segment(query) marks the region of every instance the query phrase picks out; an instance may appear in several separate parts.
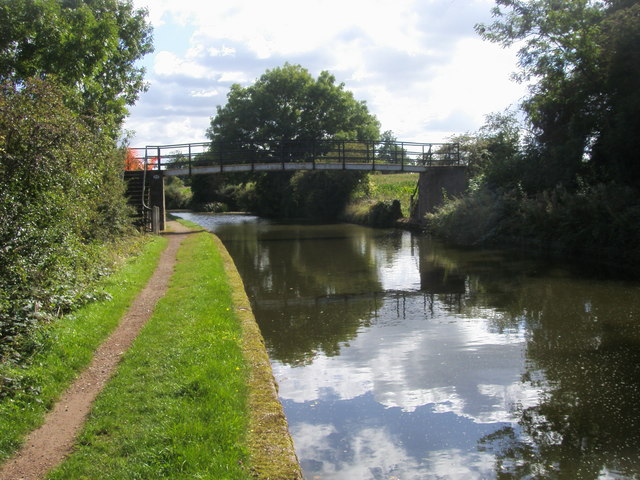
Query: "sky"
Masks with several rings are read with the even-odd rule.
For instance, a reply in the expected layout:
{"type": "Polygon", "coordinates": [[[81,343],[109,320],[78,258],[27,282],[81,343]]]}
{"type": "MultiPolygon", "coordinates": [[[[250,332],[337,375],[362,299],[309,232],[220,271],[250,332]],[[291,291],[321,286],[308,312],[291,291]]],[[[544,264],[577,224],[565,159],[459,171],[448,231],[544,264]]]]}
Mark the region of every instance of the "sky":
{"type": "Polygon", "coordinates": [[[491,21],[493,0],[134,0],[135,7],[148,9],[150,22],[154,28],[155,51],[142,60],[149,88],[131,108],[124,128],[132,132],[129,145],[136,147],[206,141],[205,133],[218,106],[224,106],[231,84],[251,85],[266,71],[288,63],[301,65],[315,77],[326,69],[359,100],[366,101],[369,110],[381,123],[381,131],[391,130],[399,141],[442,142],[452,135],[476,131],[484,122],[485,116],[517,104],[526,95],[526,87],[511,80],[511,74],[517,70],[515,50],[509,50],[482,40],[474,31],[475,23],[491,21]]]}

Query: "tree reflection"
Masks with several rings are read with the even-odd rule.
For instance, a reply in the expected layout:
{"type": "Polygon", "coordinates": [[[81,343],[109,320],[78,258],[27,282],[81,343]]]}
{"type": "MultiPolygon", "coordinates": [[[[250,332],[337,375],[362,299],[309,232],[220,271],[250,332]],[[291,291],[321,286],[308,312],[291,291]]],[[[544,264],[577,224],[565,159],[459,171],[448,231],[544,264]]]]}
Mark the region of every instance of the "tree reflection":
{"type": "MultiPolygon", "coordinates": [[[[475,251],[450,249],[424,238],[421,255],[430,255],[429,274],[423,274],[425,289],[433,284],[429,277],[439,268],[454,278],[466,276],[466,290],[459,302],[457,313],[471,317],[486,315],[482,309],[492,311],[491,321],[496,331],[516,330],[526,332],[526,367],[521,382],[533,385],[543,392],[536,406],[526,408],[520,405],[513,405],[517,426],[503,428],[483,438],[478,446],[481,451],[492,452],[496,459],[495,471],[497,479],[567,479],[640,478],[640,289],[636,284],[613,280],[607,281],[584,274],[575,276],[556,266],[557,262],[547,262],[498,251],[475,251]]],[[[435,281],[445,278],[437,275],[435,281]]],[[[444,290],[449,287],[435,285],[444,290]]]]}
{"type": "Polygon", "coordinates": [[[271,358],[290,364],[303,364],[309,362],[320,352],[329,356],[339,354],[341,344],[354,338],[359,328],[371,322],[382,300],[372,293],[382,290],[374,264],[373,231],[351,225],[298,226],[294,225],[272,225],[252,230],[249,224],[244,229],[228,228],[217,232],[226,244],[240,271],[263,334],[268,344],[271,358]]]}
{"type": "Polygon", "coordinates": [[[482,439],[480,447],[496,453],[498,478],[530,478],[595,479],[602,478],[603,472],[616,472],[629,478],[636,478],[640,472],[638,454],[640,447],[640,307],[637,289],[622,284],[608,288],[574,280],[534,279],[522,286],[513,300],[510,317],[524,319],[528,333],[527,344],[528,369],[522,381],[531,381],[544,389],[545,393],[537,406],[524,409],[516,407],[520,432],[507,428],[482,439]]]}
{"type": "MultiPolygon", "coordinates": [[[[418,235],[412,238],[412,255],[419,257],[419,287],[425,297],[447,308],[453,314],[469,318],[488,318],[495,332],[519,331],[526,342],[522,382],[542,392],[535,406],[512,405],[517,422],[482,438],[477,448],[494,454],[496,478],[585,479],[614,478],[640,478],[640,297],[637,284],[576,277],[552,264],[494,251],[451,250],[418,235]]],[[[299,227],[279,224],[262,229],[252,224],[227,232],[219,231],[240,270],[273,359],[293,365],[309,362],[319,353],[336,356],[342,345],[355,337],[359,329],[376,321],[376,312],[383,303],[379,263],[393,263],[401,244],[392,234],[351,226],[299,227]]]]}

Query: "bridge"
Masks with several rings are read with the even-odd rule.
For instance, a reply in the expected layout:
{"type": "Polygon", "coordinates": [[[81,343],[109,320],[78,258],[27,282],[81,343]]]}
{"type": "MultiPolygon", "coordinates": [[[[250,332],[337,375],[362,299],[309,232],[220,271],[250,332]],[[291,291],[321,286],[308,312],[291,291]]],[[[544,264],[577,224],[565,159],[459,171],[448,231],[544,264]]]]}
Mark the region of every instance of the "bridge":
{"type": "Polygon", "coordinates": [[[141,195],[143,210],[158,206],[160,211],[160,230],[164,225],[163,177],[170,176],[251,172],[289,172],[305,170],[326,171],[332,170],[381,172],[390,173],[410,172],[420,174],[417,188],[418,199],[413,216],[418,220],[442,202],[445,195],[457,195],[467,187],[467,165],[461,157],[459,143],[442,143],[353,141],[332,139],[309,141],[292,140],[284,141],[226,142],[203,142],[163,145],[154,145],[132,149],[142,163],[142,182],[141,195]]]}

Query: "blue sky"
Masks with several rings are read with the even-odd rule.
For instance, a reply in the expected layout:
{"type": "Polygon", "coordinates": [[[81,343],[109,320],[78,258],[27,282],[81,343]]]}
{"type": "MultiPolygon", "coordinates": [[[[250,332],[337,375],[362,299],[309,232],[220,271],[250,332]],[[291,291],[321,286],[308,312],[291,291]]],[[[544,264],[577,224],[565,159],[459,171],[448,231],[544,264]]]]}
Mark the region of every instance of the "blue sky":
{"type": "Polygon", "coordinates": [[[454,134],[477,130],[483,123],[485,115],[502,110],[517,103],[526,93],[526,87],[511,81],[510,74],[517,69],[515,52],[481,40],[473,30],[475,23],[491,21],[492,0],[272,0],[268,2],[252,0],[134,0],[135,6],[149,9],[149,19],[153,26],[155,51],[143,60],[150,88],[131,109],[125,128],[134,132],[130,145],[137,146],[204,141],[206,129],[218,105],[224,105],[231,84],[250,85],[266,70],[288,63],[303,65],[314,76],[327,69],[359,100],[365,100],[371,112],[380,120],[383,130],[392,130],[398,139],[409,141],[441,141],[454,134]]]}

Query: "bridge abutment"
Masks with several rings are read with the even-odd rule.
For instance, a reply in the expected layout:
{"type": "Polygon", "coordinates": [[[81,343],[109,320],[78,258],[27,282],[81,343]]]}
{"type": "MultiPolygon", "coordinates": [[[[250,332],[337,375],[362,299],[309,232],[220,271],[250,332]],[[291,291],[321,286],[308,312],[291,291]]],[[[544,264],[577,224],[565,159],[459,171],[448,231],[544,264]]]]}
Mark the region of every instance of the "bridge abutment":
{"type": "Polygon", "coordinates": [[[467,168],[460,166],[436,166],[428,167],[425,171],[420,173],[418,189],[418,200],[417,207],[412,214],[413,220],[421,222],[426,214],[432,212],[443,203],[446,197],[461,195],[467,189],[469,180],[467,168]]]}

